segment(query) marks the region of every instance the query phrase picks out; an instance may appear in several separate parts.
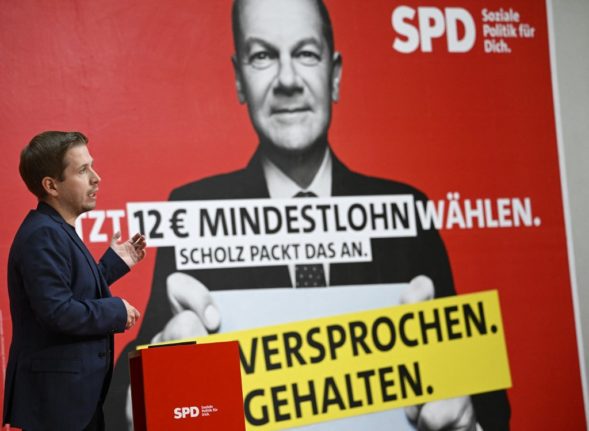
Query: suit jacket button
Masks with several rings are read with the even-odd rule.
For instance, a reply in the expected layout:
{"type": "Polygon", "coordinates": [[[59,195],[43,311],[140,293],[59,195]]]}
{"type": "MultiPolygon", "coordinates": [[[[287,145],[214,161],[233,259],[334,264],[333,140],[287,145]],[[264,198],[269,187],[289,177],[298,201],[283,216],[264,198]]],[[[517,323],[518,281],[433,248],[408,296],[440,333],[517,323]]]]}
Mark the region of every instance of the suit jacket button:
{"type": "Polygon", "coordinates": [[[99,358],[104,358],[106,356],[106,352],[99,352],[98,355],[99,358]]]}

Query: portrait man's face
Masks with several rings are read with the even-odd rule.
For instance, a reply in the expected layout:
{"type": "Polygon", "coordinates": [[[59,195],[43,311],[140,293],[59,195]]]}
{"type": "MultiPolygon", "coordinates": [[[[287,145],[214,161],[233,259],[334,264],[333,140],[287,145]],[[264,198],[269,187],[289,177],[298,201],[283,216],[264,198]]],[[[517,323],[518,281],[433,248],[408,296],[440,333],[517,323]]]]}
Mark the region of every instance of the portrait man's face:
{"type": "Polygon", "coordinates": [[[340,53],[331,53],[323,32],[321,17],[314,0],[245,0],[240,2],[239,27],[237,38],[237,51],[234,61],[238,94],[242,103],[247,103],[250,117],[262,144],[269,144],[287,151],[303,152],[315,144],[326,142],[331,113],[331,102],[338,99],[338,88],[341,71],[340,53]]]}

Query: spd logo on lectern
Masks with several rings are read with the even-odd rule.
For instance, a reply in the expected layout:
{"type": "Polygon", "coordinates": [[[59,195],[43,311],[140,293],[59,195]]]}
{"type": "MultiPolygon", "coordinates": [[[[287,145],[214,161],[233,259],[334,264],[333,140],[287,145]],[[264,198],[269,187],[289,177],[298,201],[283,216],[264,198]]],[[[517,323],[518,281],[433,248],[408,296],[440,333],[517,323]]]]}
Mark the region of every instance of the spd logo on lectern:
{"type": "Polygon", "coordinates": [[[187,406],[185,407],[180,407],[174,408],[174,419],[179,419],[194,418],[199,416],[200,412],[200,411],[199,407],[195,406],[187,406]]]}

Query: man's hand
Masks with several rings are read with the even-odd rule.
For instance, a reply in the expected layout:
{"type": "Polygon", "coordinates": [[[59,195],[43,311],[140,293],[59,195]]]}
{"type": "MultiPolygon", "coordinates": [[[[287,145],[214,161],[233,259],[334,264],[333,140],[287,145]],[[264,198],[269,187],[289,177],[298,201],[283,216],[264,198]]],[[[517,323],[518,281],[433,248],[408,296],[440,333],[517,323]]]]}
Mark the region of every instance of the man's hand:
{"type": "Polygon", "coordinates": [[[405,412],[409,420],[415,425],[417,430],[422,431],[477,431],[481,429],[476,422],[475,414],[470,397],[451,398],[450,399],[435,401],[416,406],[406,407],[405,412]]]}
{"type": "Polygon", "coordinates": [[[412,279],[409,284],[401,294],[400,297],[400,304],[411,304],[433,299],[434,297],[434,286],[432,281],[428,276],[420,275],[412,279]]]}
{"type": "Polygon", "coordinates": [[[128,240],[124,242],[120,242],[121,233],[119,231],[113,234],[111,241],[110,246],[125,263],[131,268],[145,257],[146,253],[145,249],[146,245],[145,237],[141,234],[138,233],[128,240]]]}
{"type": "Polygon", "coordinates": [[[137,321],[140,317],[140,312],[134,307],[125,300],[126,299],[121,298],[124,304],[127,311],[127,322],[125,328],[127,330],[134,326],[137,321]]]}
{"type": "MultiPolygon", "coordinates": [[[[417,431],[436,431],[440,430],[455,431],[477,431],[481,429],[476,422],[476,417],[470,397],[462,397],[457,398],[435,401],[415,406],[405,408],[405,412],[408,418],[416,427],[417,431]]],[[[435,290],[433,282],[428,276],[420,275],[411,280],[408,286],[401,294],[400,299],[400,304],[410,304],[433,299],[435,290]]]]}
{"type": "Polygon", "coordinates": [[[218,329],[221,321],[220,313],[215,304],[209,291],[201,282],[190,276],[180,272],[176,272],[168,276],[166,284],[169,302],[174,315],[161,331],[152,339],[154,343],[202,336],[218,329]]]}

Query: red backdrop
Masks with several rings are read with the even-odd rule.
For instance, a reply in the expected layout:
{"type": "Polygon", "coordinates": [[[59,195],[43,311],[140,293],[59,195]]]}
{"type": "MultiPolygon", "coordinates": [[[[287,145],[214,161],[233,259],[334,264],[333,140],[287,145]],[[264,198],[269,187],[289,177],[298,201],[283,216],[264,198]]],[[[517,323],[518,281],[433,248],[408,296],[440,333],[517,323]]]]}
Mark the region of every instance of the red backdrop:
{"type": "MultiPolygon", "coordinates": [[[[353,170],[406,182],[424,190],[432,200],[445,199],[448,192],[459,192],[462,199],[514,197],[531,199],[534,216],[541,218],[540,227],[442,229],[459,293],[499,289],[513,382],[510,397],[513,429],[580,429],[585,426],[564,225],[550,70],[546,9],[543,2],[463,1],[453,5],[468,9],[476,24],[476,44],[465,54],[448,53],[444,37],[433,41],[433,53],[400,54],[391,47],[397,35],[390,22],[396,3],[388,1],[357,2],[328,0],[339,50],[344,64],[340,103],[336,106],[329,139],[336,153],[353,170]],[[535,38],[508,40],[511,54],[485,54],[480,10],[494,10],[516,8],[522,20],[536,28],[535,38]]],[[[25,213],[36,204],[17,174],[19,151],[36,133],[45,130],[78,130],[88,134],[96,168],[102,177],[98,209],[124,209],[127,201],[164,201],[172,188],[191,180],[243,167],[257,144],[245,108],[237,103],[231,61],[230,1],[145,0],[59,1],[0,1],[0,127],[2,131],[1,186],[3,208],[0,229],[0,310],[2,314],[2,363],[5,367],[11,331],[8,300],[5,287],[7,254],[14,234],[25,213]]],[[[144,310],[148,298],[155,254],[152,248],[146,261],[115,286],[112,291],[144,310]]],[[[403,2],[407,6],[447,7],[447,1],[403,2]]],[[[117,337],[117,354],[136,333],[136,329],[117,337]]],[[[107,244],[89,244],[97,257],[107,244]]],[[[92,224],[86,220],[83,225],[86,233],[92,224]]],[[[101,232],[112,234],[108,223],[101,232]]]]}

